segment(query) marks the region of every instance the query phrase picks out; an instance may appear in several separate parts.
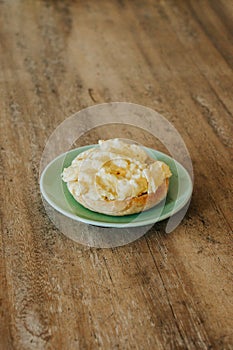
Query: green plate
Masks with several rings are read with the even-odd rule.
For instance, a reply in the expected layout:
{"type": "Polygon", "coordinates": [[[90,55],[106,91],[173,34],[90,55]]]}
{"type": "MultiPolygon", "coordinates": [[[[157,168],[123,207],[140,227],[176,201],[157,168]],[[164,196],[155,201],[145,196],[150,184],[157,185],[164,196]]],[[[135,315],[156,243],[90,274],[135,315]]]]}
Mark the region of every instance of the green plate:
{"type": "Polygon", "coordinates": [[[105,227],[131,227],[148,225],[165,219],[173,215],[185,206],[191,197],[192,191],[192,181],[188,173],[182,165],[167,155],[158,151],[148,148],[144,148],[149,155],[155,159],[163,161],[169,166],[173,175],[170,179],[169,190],[166,198],[163,202],[151,209],[137,214],[122,216],[113,216],[101,214],[87,209],[78,203],[69,192],[66,185],[61,178],[61,174],[64,168],[69,166],[75,157],[82,152],[98,145],[91,145],[81,147],[60,155],[47,165],[42,174],[40,180],[40,190],[45,200],[55,209],[69,218],[89,224],[105,227]]]}

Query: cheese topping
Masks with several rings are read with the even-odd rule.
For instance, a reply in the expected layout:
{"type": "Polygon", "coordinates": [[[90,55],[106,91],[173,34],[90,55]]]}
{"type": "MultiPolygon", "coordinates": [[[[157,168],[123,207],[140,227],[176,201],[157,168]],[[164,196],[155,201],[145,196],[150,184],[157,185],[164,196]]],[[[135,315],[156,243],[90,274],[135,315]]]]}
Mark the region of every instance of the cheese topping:
{"type": "Polygon", "coordinates": [[[172,175],[169,168],[165,163],[149,158],[146,152],[139,146],[135,144],[127,143],[119,139],[112,139],[114,140],[99,141],[99,147],[90,149],[78,155],[72,162],[71,166],[64,169],[62,176],[64,182],[67,182],[68,189],[74,197],[81,195],[92,200],[123,200],[130,197],[136,197],[146,193],[150,193],[155,192],[158,187],[168,178],[172,175]]]}

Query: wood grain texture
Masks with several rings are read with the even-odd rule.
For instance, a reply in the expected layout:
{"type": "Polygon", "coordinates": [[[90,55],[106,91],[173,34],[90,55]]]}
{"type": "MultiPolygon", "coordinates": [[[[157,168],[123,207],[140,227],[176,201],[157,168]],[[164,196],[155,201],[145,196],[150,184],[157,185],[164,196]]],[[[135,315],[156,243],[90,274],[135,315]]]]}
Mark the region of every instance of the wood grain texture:
{"type": "MultiPolygon", "coordinates": [[[[233,129],[232,72],[233,61],[232,38],[233,8],[231,0],[156,1],[58,0],[34,1],[0,0],[0,178],[1,190],[0,213],[1,217],[0,262],[0,349],[224,349],[233,349],[232,240],[232,134],[233,129]],[[102,250],[78,245],[59,232],[46,215],[40,196],[38,182],[40,159],[47,139],[52,132],[66,117],[87,106],[109,101],[128,101],[151,107],[164,115],[180,132],[190,152],[194,166],[195,184],[192,202],[185,218],[177,229],[170,234],[164,234],[165,222],[156,224],[144,237],[126,246],[102,250]]],[[[123,131],[119,129],[103,128],[83,136],[79,143],[92,143],[104,134],[106,138],[123,131]]],[[[133,129],[124,131],[126,136],[131,136],[153,148],[156,144],[153,137],[133,129]]]]}

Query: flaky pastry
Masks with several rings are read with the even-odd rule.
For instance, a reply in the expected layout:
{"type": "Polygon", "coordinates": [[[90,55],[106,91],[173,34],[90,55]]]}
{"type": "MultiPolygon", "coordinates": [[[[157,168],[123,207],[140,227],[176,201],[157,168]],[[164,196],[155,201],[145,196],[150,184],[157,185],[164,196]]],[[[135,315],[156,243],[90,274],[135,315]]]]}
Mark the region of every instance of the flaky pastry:
{"type": "Polygon", "coordinates": [[[76,200],[85,207],[93,211],[115,216],[120,216],[137,213],[147,210],[158,204],[166,197],[169,185],[169,179],[172,174],[168,166],[164,162],[156,160],[148,156],[144,149],[138,145],[124,141],[120,139],[110,139],[112,140],[99,141],[99,145],[81,153],[74,159],[69,167],[64,169],[62,175],[63,181],[67,183],[68,189],[76,200]]]}

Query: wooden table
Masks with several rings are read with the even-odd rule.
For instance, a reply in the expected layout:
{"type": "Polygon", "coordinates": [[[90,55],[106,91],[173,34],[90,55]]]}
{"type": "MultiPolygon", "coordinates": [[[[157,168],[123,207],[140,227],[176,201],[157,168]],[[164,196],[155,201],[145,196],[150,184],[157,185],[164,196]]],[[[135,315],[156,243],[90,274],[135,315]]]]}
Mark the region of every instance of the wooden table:
{"type": "MultiPolygon", "coordinates": [[[[1,186],[0,305],[0,349],[233,349],[232,246],[232,110],[232,56],[233,8],[231,0],[106,1],[39,1],[1,0],[0,5],[0,107],[1,121],[0,128],[1,152],[0,175],[1,186]],[[46,141],[55,128],[70,115],[87,106],[110,101],[127,101],[150,107],[164,115],[177,129],[187,145],[193,162],[195,179],[193,198],[187,214],[178,228],[169,234],[165,233],[166,222],[157,223],[144,237],[128,245],[111,249],[97,249],[78,244],[64,236],[48,218],[41,199],[38,182],[40,160],[46,141]]],[[[153,140],[134,129],[131,133],[147,145],[154,146],[153,140]]],[[[88,134],[81,141],[95,141],[101,132],[93,136],[88,134]]]]}

